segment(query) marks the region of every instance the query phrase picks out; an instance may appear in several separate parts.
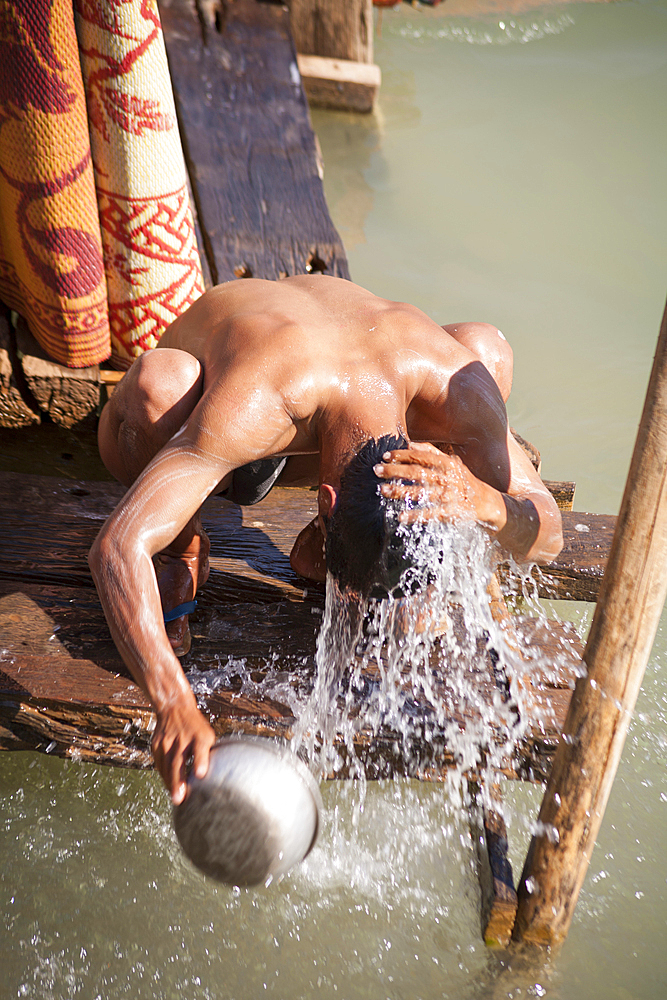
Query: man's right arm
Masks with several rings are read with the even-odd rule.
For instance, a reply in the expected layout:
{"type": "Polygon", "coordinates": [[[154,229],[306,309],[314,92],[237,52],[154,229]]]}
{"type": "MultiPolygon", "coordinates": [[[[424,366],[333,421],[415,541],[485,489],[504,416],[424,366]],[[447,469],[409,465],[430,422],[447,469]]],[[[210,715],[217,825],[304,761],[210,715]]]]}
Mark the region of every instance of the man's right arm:
{"type": "Polygon", "coordinates": [[[198,710],[195,698],[165,632],[161,603],[152,557],[168,545],[188,521],[206,496],[214,490],[225,471],[217,462],[208,462],[186,450],[167,446],[146,469],[103,526],[90,552],[89,563],[113,639],[125,663],[135,680],[148,696],[157,714],[153,745],[155,763],[176,804],[185,796],[186,763],[191,756],[196,774],[203,776],[208,768],[208,754],[215,738],[211,727],[198,710]]]}
{"type": "Polygon", "coordinates": [[[149,697],[158,717],[152,746],[156,764],[176,804],[185,796],[188,758],[193,757],[195,774],[206,774],[210,749],[215,739],[212,728],[197,709],[196,700],[167,637],[152,558],[171,544],[227,474],[246,463],[281,453],[289,444],[295,428],[272,388],[238,371],[218,382],[218,391],[208,390],[184,426],[149,463],[102,528],[88,559],[112,635],[129,671],[149,697]]]}

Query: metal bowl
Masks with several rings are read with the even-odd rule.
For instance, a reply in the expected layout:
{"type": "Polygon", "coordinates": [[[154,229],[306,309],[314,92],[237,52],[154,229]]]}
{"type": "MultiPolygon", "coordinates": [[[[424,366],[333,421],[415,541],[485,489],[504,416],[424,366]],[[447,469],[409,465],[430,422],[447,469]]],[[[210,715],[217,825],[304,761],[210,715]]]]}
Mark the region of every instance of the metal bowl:
{"type": "Polygon", "coordinates": [[[174,827],[185,854],[204,873],[228,884],[247,886],[259,884],[282,876],[309,853],[317,838],[321,800],[317,783],[305,764],[285,747],[271,740],[254,737],[227,737],[218,742],[211,752],[208,772],[202,780],[190,775],[186,799],[174,809],[174,827]]]}

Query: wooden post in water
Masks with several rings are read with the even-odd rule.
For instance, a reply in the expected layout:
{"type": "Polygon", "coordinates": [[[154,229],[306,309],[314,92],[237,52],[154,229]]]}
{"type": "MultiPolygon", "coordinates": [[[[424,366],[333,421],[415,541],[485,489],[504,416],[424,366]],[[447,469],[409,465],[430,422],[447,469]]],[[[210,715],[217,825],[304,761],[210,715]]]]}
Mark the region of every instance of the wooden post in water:
{"type": "Polygon", "coordinates": [[[291,28],[297,52],[298,67],[309,103],[314,106],[362,112],[372,112],[381,80],[380,68],[373,63],[373,11],[372,0],[289,0],[291,28]]]}
{"type": "Polygon", "coordinates": [[[557,945],[565,940],[603,816],[667,591],[667,307],[664,315],[644,407],[610,555],[584,656],[588,674],[577,682],[540,811],[538,829],[530,845],[519,888],[519,903],[513,939],[540,945],[557,945]]]}
{"type": "Polygon", "coordinates": [[[289,0],[291,26],[296,48],[299,53],[366,63],[373,63],[373,21],[372,0],[289,0]]]}

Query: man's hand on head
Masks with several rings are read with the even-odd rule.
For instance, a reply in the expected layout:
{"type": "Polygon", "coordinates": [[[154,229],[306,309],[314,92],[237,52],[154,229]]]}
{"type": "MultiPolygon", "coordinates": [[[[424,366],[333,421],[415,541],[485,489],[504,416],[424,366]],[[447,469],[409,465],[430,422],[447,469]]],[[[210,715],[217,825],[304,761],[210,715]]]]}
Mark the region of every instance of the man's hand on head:
{"type": "Polygon", "coordinates": [[[495,488],[477,477],[457,454],[448,454],[427,443],[411,443],[406,449],[385,454],[382,463],[375,466],[376,476],[386,481],[380,488],[386,498],[406,501],[406,510],[399,515],[406,523],[422,522],[432,518],[446,520],[473,519],[489,531],[507,551],[520,561],[546,563],[556,558],[563,545],[561,517],[555,502],[524,453],[511,439],[507,446],[511,461],[511,479],[506,492],[495,488]]]}
{"type": "Polygon", "coordinates": [[[405,501],[409,508],[399,515],[404,522],[413,523],[435,518],[442,520],[476,520],[482,524],[495,525],[505,512],[500,509],[498,492],[472,474],[458,455],[443,452],[429,443],[414,442],[405,449],[385,453],[382,464],[376,465],[374,470],[379,479],[386,480],[380,488],[386,499],[405,501]]]}
{"type": "Polygon", "coordinates": [[[158,713],[157,723],[152,742],[152,748],[155,765],[171,795],[173,805],[178,805],[184,800],[187,790],[187,778],[191,764],[196,777],[202,778],[206,775],[209,763],[209,755],[216,738],[213,729],[198,709],[193,699],[180,699],[168,708],[158,713]]]}

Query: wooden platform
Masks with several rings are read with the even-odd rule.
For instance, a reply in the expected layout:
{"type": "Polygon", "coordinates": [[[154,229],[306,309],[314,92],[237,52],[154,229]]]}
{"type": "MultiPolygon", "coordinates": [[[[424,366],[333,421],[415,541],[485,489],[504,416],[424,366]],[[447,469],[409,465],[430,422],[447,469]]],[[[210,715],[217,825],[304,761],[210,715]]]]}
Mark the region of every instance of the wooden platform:
{"type": "MultiPolygon", "coordinates": [[[[4,474],[0,479],[0,748],[30,748],[107,763],[148,767],[154,717],[146,698],[130,679],[112,643],[87,566],[86,554],[99,528],[123,493],[116,484],[63,481],[45,477],[4,474]]],[[[212,541],[212,572],[192,619],[193,649],[183,662],[186,671],[195,668],[224,682],[202,700],[218,733],[243,732],[289,737],[294,721],[284,684],[305,696],[313,685],[315,640],[324,604],[323,587],[305,584],[291,570],[287,556],[296,533],[315,512],[315,493],[303,490],[276,488],[260,505],[242,510],[218,498],[208,500],[203,519],[212,541]]],[[[532,725],[516,759],[507,762],[507,772],[515,776],[545,776],[568,704],[581,647],[559,628],[550,635],[536,635],[529,622],[520,626],[527,641],[543,645],[555,652],[571,649],[568,669],[547,680],[537,700],[548,708],[549,722],[532,725]]],[[[410,706],[417,733],[407,759],[395,732],[381,730],[372,741],[368,733],[360,733],[357,749],[370,776],[407,772],[438,778],[453,760],[429,706],[416,701],[410,706]]],[[[495,677],[492,661],[480,654],[479,691],[488,702],[506,689],[506,679],[495,677]]],[[[571,554],[585,533],[575,531],[584,515],[564,515],[571,554]]],[[[377,687],[378,678],[369,670],[365,678],[367,696],[377,687]]],[[[357,710],[363,711],[364,692],[359,693],[357,710]]]]}
{"type": "Polygon", "coordinates": [[[238,277],[278,278],[312,271],[349,278],[344,248],[329,216],[321,181],[322,168],[299,72],[286,6],[254,0],[236,0],[222,5],[199,3],[189,0],[160,0],[159,4],[182,139],[205,255],[213,285],[238,277]]]}

